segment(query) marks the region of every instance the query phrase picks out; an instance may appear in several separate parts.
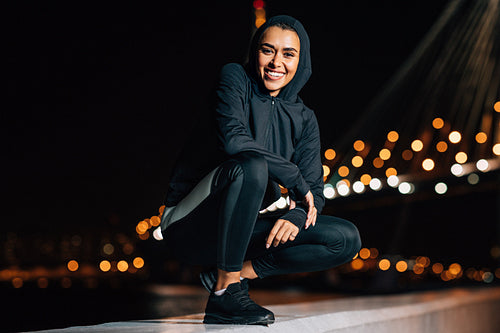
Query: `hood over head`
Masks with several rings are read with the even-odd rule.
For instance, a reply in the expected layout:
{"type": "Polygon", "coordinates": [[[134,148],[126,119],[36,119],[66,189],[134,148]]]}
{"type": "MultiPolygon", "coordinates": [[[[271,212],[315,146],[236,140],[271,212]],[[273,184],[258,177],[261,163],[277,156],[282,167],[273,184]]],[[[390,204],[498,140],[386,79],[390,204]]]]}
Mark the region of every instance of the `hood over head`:
{"type": "Polygon", "coordinates": [[[311,75],[312,71],[311,65],[310,46],[309,38],[302,24],[293,17],[285,15],[273,16],[263,24],[255,33],[252,39],[249,52],[248,62],[246,68],[249,75],[263,87],[257,74],[256,61],[256,55],[260,40],[265,30],[269,27],[279,23],[283,23],[292,27],[298,35],[300,42],[300,53],[299,62],[296,74],[293,78],[280,92],[277,97],[291,101],[295,101],[299,92],[306,83],[311,75]]]}

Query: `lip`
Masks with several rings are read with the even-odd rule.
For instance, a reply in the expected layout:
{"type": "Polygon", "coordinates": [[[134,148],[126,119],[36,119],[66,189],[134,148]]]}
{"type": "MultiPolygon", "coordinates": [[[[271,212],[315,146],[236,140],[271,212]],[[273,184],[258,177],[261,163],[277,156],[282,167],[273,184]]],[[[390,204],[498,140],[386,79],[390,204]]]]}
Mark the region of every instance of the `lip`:
{"type": "Polygon", "coordinates": [[[286,73],[284,72],[273,70],[266,68],[264,68],[264,72],[266,80],[267,79],[272,80],[274,81],[279,80],[285,77],[286,73]],[[272,76],[269,72],[277,73],[282,74],[284,74],[281,76],[272,76]]]}

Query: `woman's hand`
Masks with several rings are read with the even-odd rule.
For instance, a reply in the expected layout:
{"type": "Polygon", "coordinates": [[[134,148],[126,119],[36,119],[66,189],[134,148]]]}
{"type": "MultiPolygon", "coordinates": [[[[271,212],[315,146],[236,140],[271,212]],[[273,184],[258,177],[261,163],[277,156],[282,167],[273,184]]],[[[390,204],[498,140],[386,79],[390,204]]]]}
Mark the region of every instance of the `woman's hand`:
{"type": "Polygon", "coordinates": [[[316,222],[317,214],[317,210],[314,205],[314,199],[313,195],[310,190],[306,195],[304,201],[308,204],[309,208],[308,209],[307,218],[305,226],[305,229],[308,229],[310,225],[314,226],[316,222]]]}
{"type": "Polygon", "coordinates": [[[268,248],[272,245],[275,247],[288,241],[294,241],[300,229],[291,222],[287,220],[282,219],[278,219],[275,224],[268,236],[266,240],[266,248],[268,248]]]}

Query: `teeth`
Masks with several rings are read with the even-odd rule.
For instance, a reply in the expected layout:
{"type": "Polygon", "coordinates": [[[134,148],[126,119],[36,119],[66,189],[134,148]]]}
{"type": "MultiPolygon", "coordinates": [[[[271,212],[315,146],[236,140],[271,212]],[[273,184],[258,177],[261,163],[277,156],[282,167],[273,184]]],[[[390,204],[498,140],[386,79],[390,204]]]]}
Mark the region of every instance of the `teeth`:
{"type": "Polygon", "coordinates": [[[280,73],[268,71],[267,73],[272,76],[275,77],[280,77],[284,76],[284,73],[280,73]]]}

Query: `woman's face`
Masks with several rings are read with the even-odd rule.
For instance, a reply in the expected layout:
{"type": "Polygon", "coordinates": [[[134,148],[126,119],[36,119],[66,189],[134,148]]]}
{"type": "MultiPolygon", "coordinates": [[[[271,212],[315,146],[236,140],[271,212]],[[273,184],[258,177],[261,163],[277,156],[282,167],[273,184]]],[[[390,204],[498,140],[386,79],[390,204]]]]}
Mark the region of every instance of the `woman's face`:
{"type": "Polygon", "coordinates": [[[273,26],[265,30],[260,41],[257,53],[257,67],[258,73],[266,89],[269,90],[271,96],[277,96],[282,88],[286,86],[293,78],[297,70],[299,61],[300,45],[299,37],[295,31],[280,29],[282,28],[273,26]]]}

